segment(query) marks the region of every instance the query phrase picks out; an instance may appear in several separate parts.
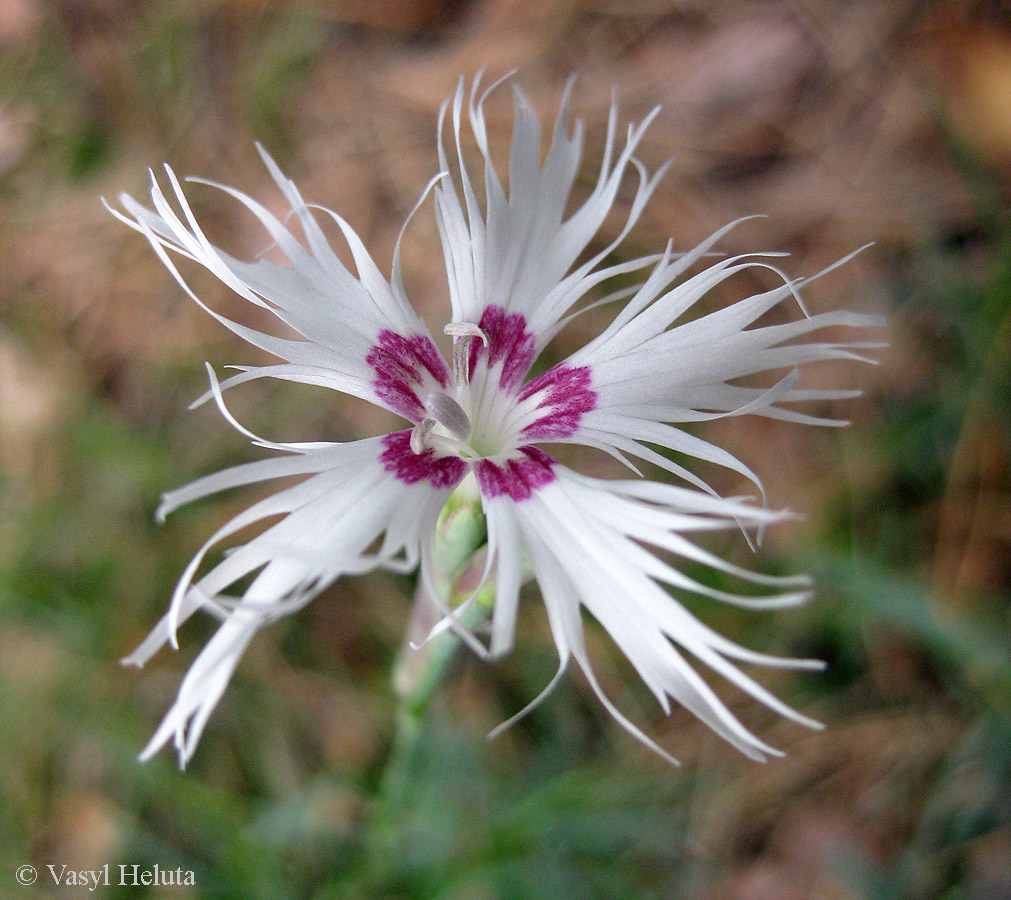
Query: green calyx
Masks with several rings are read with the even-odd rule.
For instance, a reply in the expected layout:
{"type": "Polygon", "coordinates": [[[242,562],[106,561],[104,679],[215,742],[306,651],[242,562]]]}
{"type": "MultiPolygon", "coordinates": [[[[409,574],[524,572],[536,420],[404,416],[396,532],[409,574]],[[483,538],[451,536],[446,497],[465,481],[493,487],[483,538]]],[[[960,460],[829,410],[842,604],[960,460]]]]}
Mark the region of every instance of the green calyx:
{"type": "MultiPolygon", "coordinates": [[[[472,476],[467,476],[450,496],[437,521],[433,555],[433,577],[438,590],[454,608],[468,598],[476,588],[485,566],[487,545],[487,524],[477,486],[472,476]]],[[[483,586],[474,601],[484,609],[491,609],[494,602],[494,585],[490,583],[483,586]]]]}

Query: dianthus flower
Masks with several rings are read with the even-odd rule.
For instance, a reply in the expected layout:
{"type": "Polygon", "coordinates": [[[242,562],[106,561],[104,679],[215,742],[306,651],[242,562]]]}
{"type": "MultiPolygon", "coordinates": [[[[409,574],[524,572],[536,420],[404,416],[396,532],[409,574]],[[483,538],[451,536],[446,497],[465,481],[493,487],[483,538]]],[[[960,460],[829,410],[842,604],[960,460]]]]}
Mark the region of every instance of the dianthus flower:
{"type": "Polygon", "coordinates": [[[222,622],[185,677],[176,701],[141,756],[146,759],[172,738],[185,763],[245,649],[262,625],[301,608],[340,577],[380,569],[419,573],[442,617],[437,631],[453,630],[482,657],[500,657],[513,647],[522,582],[531,575],[539,589],[561,664],[543,698],[574,659],[605,706],[623,727],[666,757],[605,695],[593,673],[584,640],[583,608],[605,629],[664,708],[674,699],[752,759],[779,753],[744,727],[688,661],[700,661],[775,711],[810,727],[818,724],[787,706],[737,666],[742,662],[807,669],[818,662],[777,658],[740,647],[697,620],[671,593],[686,592],[750,608],[784,607],[806,599],[808,580],[752,574],[702,549],[689,538],[696,532],[725,528],[760,529],[788,515],[740,498],[723,498],[662,450],[732,468],[761,488],[757,477],[737,458],[679,426],[745,413],[807,424],[842,425],[783,404],[851,398],[855,391],[797,388],[799,366],[823,360],[860,359],[865,344],[809,339],[819,329],[870,325],[871,319],[843,311],[801,316],[785,324],[755,324],[784,300],[801,304],[797,289],[762,253],[723,257],[711,252],[730,224],[690,251],[616,262],[613,255],[653,193],[662,170],[651,177],[634,154],[655,111],[618,143],[617,110],[611,107],[599,175],[584,202],[568,212],[584,144],[581,120],[569,127],[567,88],[543,166],[540,160],[538,119],[517,87],[507,191],[491,159],[478,78],[467,96],[463,82],[439,114],[439,174],[431,184],[448,279],[453,350],[448,362],[404,294],[397,243],[390,279],[385,278],[350,225],[334,212],[307,204],[265,151],[260,154],[291,208],[284,221],[238,190],[215,184],[254,214],[287,262],[237,260],[208,241],[171,169],[165,168],[178,211],[152,176],[152,210],[123,194],[118,217],[142,234],[191,298],[231,331],[279,361],[245,368],[220,383],[210,369],[212,397],[233,426],[276,455],[209,475],[164,496],[158,516],[225,489],[292,476],[303,478],[240,513],[211,536],[184,571],[164,618],[127,662],[142,665],[199,609],[222,622]],[[411,423],[404,430],[346,443],[278,443],[256,437],[232,418],[221,397],[225,389],[263,377],[318,385],[375,403],[411,423]],[[433,548],[440,511],[466,478],[476,489],[488,528],[483,583],[495,599],[484,633],[474,631],[433,582],[433,548]],[[183,281],[171,254],[202,264],[243,299],[273,314],[284,326],[277,335],[253,329],[206,306],[183,281]],[[573,472],[542,449],[542,444],[577,444],[605,451],[630,466],[634,456],[681,478],[685,487],[643,479],[605,480],[573,472]],[[584,309],[607,302],[622,304],[608,327],[566,359],[531,379],[530,370],[550,340],[584,309]],[[715,286],[756,266],[781,274],[782,285],[701,315],[696,306],[715,286]],[[724,592],[691,577],[671,562],[680,558],[766,588],[761,597],[724,592]],[[627,175],[638,176],[625,223],[610,244],[587,254],[627,175]],[[264,519],[278,520],[197,577],[209,548],[264,519]],[[315,214],[332,219],[348,244],[356,274],[331,250],[315,214]],[[481,202],[463,155],[465,125],[483,159],[481,202]],[[637,285],[599,294],[598,286],[635,272],[647,272],[637,285]],[[765,388],[740,383],[762,373],[777,373],[765,388]],[[453,165],[443,139],[448,115],[455,147],[453,165]]]}

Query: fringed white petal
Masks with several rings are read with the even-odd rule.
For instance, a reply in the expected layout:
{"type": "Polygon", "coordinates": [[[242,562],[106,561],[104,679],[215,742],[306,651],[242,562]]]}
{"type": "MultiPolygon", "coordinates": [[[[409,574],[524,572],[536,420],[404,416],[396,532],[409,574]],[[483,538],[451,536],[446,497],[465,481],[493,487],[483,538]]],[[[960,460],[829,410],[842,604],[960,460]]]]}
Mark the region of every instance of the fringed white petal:
{"type": "Polygon", "coordinates": [[[582,415],[577,432],[558,440],[607,447],[653,462],[701,487],[699,481],[650,447],[655,445],[736,470],[762,489],[757,476],[731,454],[674,426],[731,416],[756,415],[798,423],[831,426],[845,425],[846,421],[783,404],[822,404],[860,395],[858,391],[798,387],[804,366],[829,360],[875,361],[865,352],[885,346],[880,342],[812,340],[811,335],[839,329],[865,329],[884,324],[880,317],[844,312],[807,315],[798,289],[852,258],[853,253],[809,279],[791,281],[767,260],[779,254],[752,254],[726,258],[679,282],[688,267],[706,254],[733,223],[677,259],[668,251],[606,330],[563,363],[571,367],[588,366],[596,407],[582,415]],[[747,298],[725,308],[683,321],[708,292],[734,275],[754,267],[770,269],[785,279],[780,287],[747,298]],[[785,324],[754,326],[765,313],[786,301],[796,302],[803,317],[785,324]],[[738,384],[737,380],[766,374],[775,379],[765,387],[738,384]]]}
{"type": "MultiPolygon", "coordinates": [[[[819,727],[816,722],[788,707],[735,665],[739,662],[791,668],[821,668],[817,661],[784,659],[745,649],[721,636],[691,615],[663,586],[755,609],[797,604],[808,596],[806,578],[776,578],[746,571],[697,547],[684,536],[687,532],[769,524],[788,515],[692,490],[647,482],[602,482],[555,466],[556,479],[519,504],[499,496],[485,501],[490,528],[500,535],[500,551],[510,536],[528,552],[547,611],[562,665],[573,655],[608,709],[629,732],[669,760],[669,756],[619,712],[603,692],[593,674],[583,640],[580,608],[585,608],[605,628],[668,713],[670,700],[682,704],[745,754],[759,760],[778,752],[746,729],[684,658],[683,652],[700,661],[773,710],[807,726],[819,727]],[[645,544],[775,591],[764,597],[730,594],[697,581],[645,548],[645,544]]],[[[497,586],[506,596],[497,596],[491,631],[501,647],[508,648],[515,625],[518,584],[510,569],[514,559],[501,557],[496,574],[497,586]]]]}
{"type": "MultiPolygon", "coordinates": [[[[391,280],[385,280],[350,225],[330,210],[321,210],[335,221],[349,245],[358,274],[352,274],[333,251],[314,216],[315,207],[305,203],[294,184],[284,176],[266,151],[258,147],[265,164],[290,205],[289,217],[295,218],[302,232],[302,240],[265,207],[247,195],[230,187],[200,179],[190,179],[225,192],[248,210],[263,227],[270,241],[285,257],[285,265],[262,259],[249,262],[239,260],[213,245],[202,230],[173,171],[165,167],[172,191],[168,197],[152,173],[152,211],[125,194],[119,198],[125,213],[109,208],[120,220],[146,236],[163,262],[190,297],[223,325],[252,344],[284,360],[291,366],[265,366],[224,382],[224,388],[258,377],[277,377],[317,384],[388,407],[372,386],[377,374],[367,359],[384,329],[406,337],[415,334],[430,338],[426,327],[411,307],[403,290],[399,268],[399,240],[391,280]],[[245,300],[269,311],[306,340],[283,338],[249,328],[211,309],[192,292],[167,251],[200,263],[245,300]],[[171,205],[170,195],[178,206],[178,211],[171,205]]],[[[422,198],[427,194],[438,179],[433,179],[422,198]]]]}
{"type": "Polygon", "coordinates": [[[324,447],[238,466],[204,478],[166,496],[160,509],[162,516],[185,503],[241,485],[291,476],[309,476],[257,503],[224,525],[207,541],[184,572],[167,613],[148,638],[124,663],[142,665],[167,641],[175,645],[176,629],[200,608],[223,620],[218,632],[194,662],[175,703],[142,756],[146,759],[174,735],[182,763],[190,756],[208,714],[218,700],[238,660],[255,631],[264,624],[299,609],[342,575],[366,572],[381,567],[407,572],[417,567],[423,544],[431,542],[437,517],[453,486],[435,486],[424,478],[407,483],[381,464],[383,438],[324,447]],[[223,559],[197,580],[193,580],[208,549],[248,526],[279,515],[283,517],[253,539],[230,550],[223,559]],[[227,593],[238,581],[255,574],[250,584],[238,596],[227,593]]]}
{"type": "MultiPolygon", "coordinates": [[[[440,115],[439,154],[441,168],[451,174],[436,187],[436,210],[448,273],[454,320],[477,322],[488,305],[494,303],[509,313],[523,313],[540,351],[565,313],[599,281],[628,270],[626,263],[598,273],[597,267],[624,237],[640,215],[662,172],[650,177],[633,155],[656,110],[637,126],[629,128],[624,146],[617,154],[617,108],[611,105],[604,156],[596,184],[587,200],[566,219],[565,212],[582,156],[584,124],[578,118],[569,133],[568,107],[573,81],[566,86],[545,163],[540,163],[540,130],[538,120],[519,87],[513,87],[515,114],[507,193],[490,158],[483,105],[494,84],[478,98],[480,76],[473,81],[466,113],[470,128],[483,159],[484,209],[480,204],[463,156],[463,132],[465,83],[462,78],[452,102],[445,104],[440,115]],[[596,234],[613,205],[620,186],[630,166],[638,171],[639,183],[622,233],[610,246],[571,272],[575,263],[596,234]],[[457,161],[451,165],[443,140],[445,118],[450,109],[457,161]]],[[[632,268],[649,264],[639,260],[632,268]]]]}

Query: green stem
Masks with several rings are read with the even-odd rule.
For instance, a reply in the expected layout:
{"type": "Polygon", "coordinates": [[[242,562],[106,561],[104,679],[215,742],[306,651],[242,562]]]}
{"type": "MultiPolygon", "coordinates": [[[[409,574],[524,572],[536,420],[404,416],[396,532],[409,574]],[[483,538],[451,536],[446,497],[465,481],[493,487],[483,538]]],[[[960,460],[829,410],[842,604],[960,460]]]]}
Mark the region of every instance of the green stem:
{"type": "MultiPolygon", "coordinates": [[[[428,709],[460,644],[460,638],[448,631],[418,649],[413,649],[406,640],[395,666],[393,682],[399,700],[391,749],[379,784],[378,799],[383,806],[401,806],[406,792],[406,786],[428,709]]],[[[417,618],[424,618],[430,603],[423,590],[419,588],[411,618],[414,626],[417,618]]],[[[415,627],[408,630],[408,636],[421,630],[415,627]]]]}
{"type": "MultiPolygon", "coordinates": [[[[393,685],[398,701],[392,744],[377,787],[372,813],[365,836],[365,851],[372,875],[388,872],[397,864],[400,829],[407,806],[428,710],[462,641],[449,630],[422,645],[436,622],[436,609],[423,584],[419,582],[404,640],[393,670],[393,685]]],[[[433,557],[435,587],[455,604],[468,596],[483,567],[482,549],[487,537],[484,516],[468,485],[464,484],[451,497],[438,521],[433,557]]],[[[491,603],[491,592],[487,588],[461,617],[461,623],[469,630],[487,619],[491,603]]]]}
{"type": "MultiPolygon", "coordinates": [[[[394,733],[389,753],[377,787],[372,814],[367,828],[365,848],[372,875],[389,873],[399,857],[401,830],[409,803],[428,710],[462,642],[454,633],[447,631],[416,650],[406,640],[394,670],[394,685],[400,701],[397,708],[394,733]]],[[[460,619],[468,629],[482,622],[488,614],[484,609],[475,605],[460,619]]],[[[424,616],[424,611],[431,608],[431,603],[420,587],[411,621],[424,616]]]]}

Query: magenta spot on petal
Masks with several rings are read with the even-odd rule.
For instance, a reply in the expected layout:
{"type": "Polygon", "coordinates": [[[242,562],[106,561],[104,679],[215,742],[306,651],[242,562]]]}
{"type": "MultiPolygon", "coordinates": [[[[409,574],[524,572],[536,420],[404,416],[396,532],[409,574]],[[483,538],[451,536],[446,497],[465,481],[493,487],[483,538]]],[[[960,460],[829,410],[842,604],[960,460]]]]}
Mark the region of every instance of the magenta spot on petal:
{"type": "Polygon", "coordinates": [[[539,449],[531,445],[518,448],[520,456],[512,458],[500,465],[489,460],[480,460],[475,465],[475,474],[482,494],[488,499],[505,495],[518,502],[529,498],[534,491],[552,482],[556,477],[553,470],[554,460],[539,449]]]}
{"type": "Polygon", "coordinates": [[[457,456],[437,456],[432,448],[426,448],[421,454],[415,454],[410,445],[411,430],[405,430],[392,433],[384,437],[382,442],[386,449],[380,456],[380,460],[386,470],[395,474],[398,479],[408,484],[413,484],[424,479],[437,488],[449,488],[455,486],[466,474],[468,464],[457,456]]]}
{"type": "Polygon", "coordinates": [[[366,357],[366,361],[377,373],[372,385],[377,395],[390,409],[413,421],[419,421],[426,414],[416,389],[422,386],[425,370],[441,387],[447,387],[450,380],[450,373],[437,348],[427,336],[417,334],[406,337],[389,330],[384,330],[379,333],[377,342],[366,357]]]}
{"type": "Polygon", "coordinates": [[[502,360],[501,390],[512,390],[525,375],[534,359],[535,343],[533,334],[526,330],[526,321],[524,316],[518,313],[507,314],[500,306],[490,305],[483,312],[479,326],[489,339],[487,349],[480,340],[474,340],[470,346],[469,366],[472,374],[478,361],[487,354],[487,364],[490,368],[502,360]]]}
{"type": "Polygon", "coordinates": [[[521,401],[545,392],[536,409],[544,409],[544,414],[523,429],[524,437],[533,440],[547,440],[569,437],[577,431],[582,416],[596,407],[597,394],[591,388],[591,372],[589,367],[571,367],[564,364],[559,364],[526,384],[518,396],[521,401]]]}

